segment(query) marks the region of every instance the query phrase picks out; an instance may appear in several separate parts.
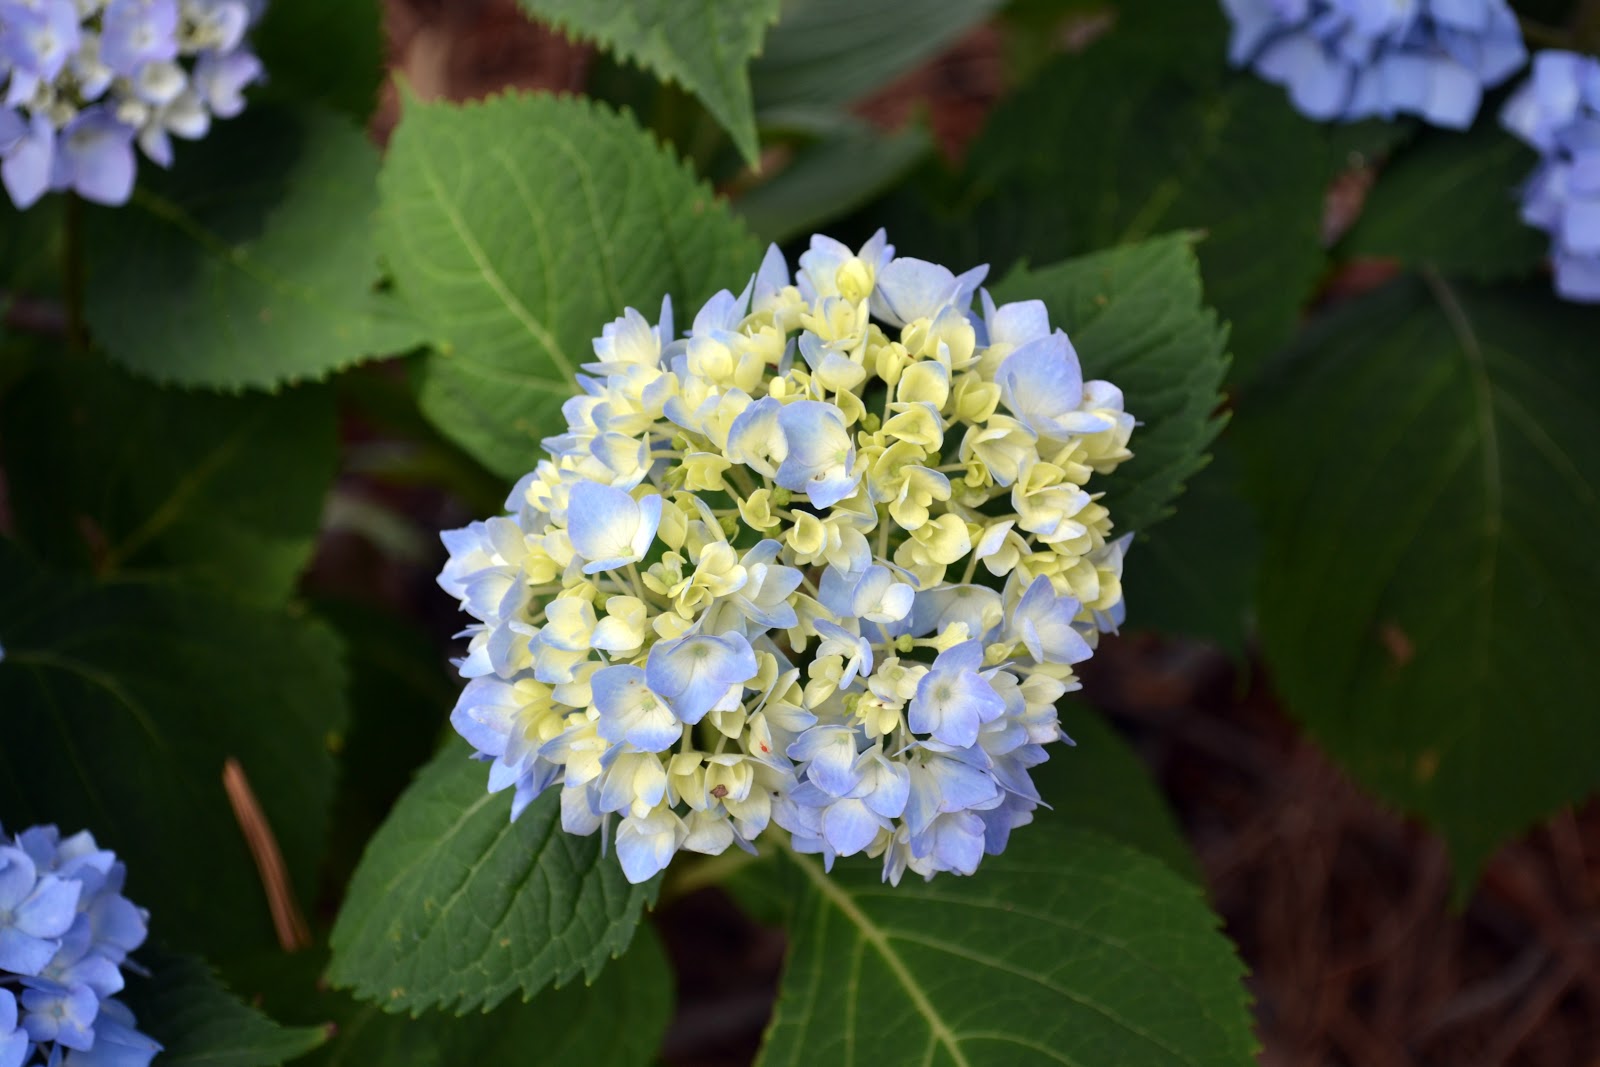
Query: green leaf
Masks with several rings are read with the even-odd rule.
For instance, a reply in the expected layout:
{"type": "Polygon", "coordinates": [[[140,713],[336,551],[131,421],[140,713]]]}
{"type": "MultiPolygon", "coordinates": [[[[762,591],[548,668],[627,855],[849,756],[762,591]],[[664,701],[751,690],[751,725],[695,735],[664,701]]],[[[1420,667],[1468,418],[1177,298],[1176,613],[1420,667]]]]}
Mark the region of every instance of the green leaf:
{"type": "Polygon", "coordinates": [[[7,201],[0,206],[0,288],[5,289],[4,303],[9,307],[22,297],[59,296],[62,280],[65,197],[48,196],[26,211],[18,211],[7,201]]]}
{"type": "Polygon", "coordinates": [[[770,178],[739,196],[733,206],[756,234],[778,243],[814,229],[863,205],[900,180],[933,149],[932,138],[924,126],[914,124],[897,133],[887,134],[860,120],[837,121],[809,143],[799,146],[791,160],[770,178]]]}
{"type": "Polygon", "coordinates": [[[385,45],[379,0],[272,0],[252,34],[253,44],[271,78],[260,91],[304,102],[316,102],[345,113],[364,124],[373,111],[385,72],[385,45]]]}
{"type": "Polygon", "coordinates": [[[654,318],[663,294],[670,293],[681,319],[719,288],[741,289],[759,258],[759,247],[708,188],[625,117],[579,99],[510,94],[466,107],[407,102],[383,171],[384,248],[399,284],[439,350],[424,363],[419,385],[422,408],[441,430],[499,474],[511,479],[533,468],[541,439],[563,426],[559,405],[576,390],[571,379],[580,364],[592,359],[591,340],[629,305],[654,318]]]}
{"type": "Polygon", "coordinates": [[[1173,869],[1199,885],[1201,879],[1196,860],[1146,766],[1124,738],[1099,713],[1074,700],[1061,707],[1062,725],[1075,742],[1074,747],[1051,746],[1048,761],[1031,772],[1048,809],[1036,814],[1036,824],[1016,831],[1016,837],[1038,830],[1051,834],[1062,828],[1095,832],[1164,860],[1173,869]]]}
{"type": "Polygon", "coordinates": [[[283,604],[310,558],[337,458],[334,404],[328,389],[298,388],[276,398],[259,395],[232,397],[155,387],[104,363],[57,352],[41,362],[39,370],[0,407],[0,445],[4,445],[19,537],[55,566],[91,566],[100,573],[162,574],[263,604],[283,604]]]}
{"type": "Polygon", "coordinates": [[[933,57],[999,8],[1003,0],[922,0],[914,5],[893,0],[784,0],[778,22],[751,71],[758,111],[796,107],[842,107],[891,82],[902,73],[933,57]]]}
{"type": "Polygon", "coordinates": [[[1082,361],[1085,377],[1108,379],[1124,391],[1127,410],[1142,422],[1129,444],[1135,456],[1110,477],[1097,480],[1118,529],[1144,531],[1167,515],[1185,480],[1205,464],[1205,451],[1224,424],[1215,414],[1221,400],[1218,390],[1229,363],[1225,351],[1227,331],[1201,302],[1201,287],[1190,235],[1175,234],[1037,269],[1017,268],[994,289],[996,302],[1039,298],[1048,305],[1052,323],[1068,332],[1082,361]]]}
{"type": "Polygon", "coordinates": [[[988,857],[975,877],[910,878],[896,888],[880,883],[876,864],[840,863],[829,876],[812,857],[793,857],[801,893],[788,965],[759,1063],[763,1067],[820,1063],[960,1067],[1020,1067],[1033,1064],[1092,1064],[1096,1067],[1253,1064],[1255,1047],[1242,979],[1243,969],[1197,888],[1159,861],[1094,834],[1070,830],[1044,812],[1034,824],[1014,834],[1004,855],[988,857]]]}
{"type": "Polygon", "coordinates": [[[558,791],[547,791],[514,822],[509,819],[510,792],[486,793],[487,770],[461,741],[452,741],[420,775],[366,849],[332,935],[331,982],[396,1012],[442,1006],[460,1012],[491,1008],[518,990],[526,1000],[550,984],[560,986],[581,972],[591,982],[607,961],[628,948],[644,906],[655,898],[655,882],[629,886],[614,857],[601,855],[599,836],[577,837],[560,830],[558,791]]]}
{"type": "Polygon", "coordinates": [[[86,827],[128,863],[130,898],[152,911],[154,929],[165,942],[220,957],[274,941],[265,892],[222,784],[224,761],[238,760],[271,827],[302,908],[314,897],[335,773],[327,743],[343,726],[343,676],[338,642],[327,629],[162,582],[124,580],[95,583],[40,571],[9,542],[0,541],[0,702],[5,711],[5,744],[0,749],[0,823],[17,826],[50,821],[70,832],[86,827]]]}
{"type": "Polygon", "coordinates": [[[935,258],[1006,264],[1019,257],[1042,263],[1183,228],[1204,232],[1197,248],[1208,300],[1231,325],[1231,348],[1245,373],[1288,339],[1325,266],[1320,230],[1326,186],[1333,166],[1332,135],[1294,112],[1281,90],[1251,77],[1233,79],[1218,91],[1200,90],[1182,77],[1165,77],[1142,61],[1139,40],[1114,32],[1079,55],[1062,57],[999,107],[968,154],[969,170],[945,205],[926,207],[930,225],[944,233],[935,258]],[[1065,145],[1067,151],[1041,151],[1040,145],[1065,145]]]}
{"type": "Polygon", "coordinates": [[[459,1017],[431,1011],[414,1018],[388,1013],[375,1004],[359,1002],[320,983],[318,956],[279,957],[243,986],[259,995],[266,1008],[282,1018],[333,1019],[335,1036],[314,1055],[304,1061],[301,1067],[458,1067],[475,1064],[517,1064],[535,1062],[541,1067],[644,1067],[654,1062],[673,1009],[673,978],[656,937],[646,927],[624,956],[607,966],[591,986],[575,982],[556,990],[546,990],[531,1002],[504,1004],[491,1013],[459,1017]]]}
{"type": "Polygon", "coordinates": [[[157,1061],[164,1067],[275,1067],[320,1047],[329,1035],[323,1027],[282,1027],[259,1011],[240,1002],[200,959],[157,950],[138,953],[137,960],[150,971],[149,977],[132,977],[122,997],[135,1013],[139,1029],[165,1046],[157,1061]]]}
{"type": "Polygon", "coordinates": [[[178,160],[170,172],[151,167],[129,206],[88,212],[89,275],[85,311],[95,339],[113,359],[136,372],[161,381],[208,387],[263,388],[322,376],[367,357],[386,355],[414,346],[418,331],[391,294],[378,291],[378,257],[373,235],[378,154],[360,128],[345,117],[263,104],[217,126],[203,142],[178,147],[178,160]]]}
{"type": "Polygon", "coordinates": [[[525,12],[553,24],[571,36],[593,41],[623,58],[637,63],[696,95],[731,135],[745,159],[753,165],[759,153],[748,67],[750,59],[761,51],[763,38],[777,15],[779,0],[519,0],[525,12]]]}
{"type": "Polygon", "coordinates": [[[317,601],[314,606],[318,617],[336,628],[344,643],[349,676],[350,725],[341,755],[340,784],[329,851],[336,865],[329,878],[340,886],[350,877],[363,847],[404,790],[416,770],[429,761],[437,747],[444,715],[457,699],[458,683],[441,658],[433,636],[412,620],[387,609],[354,602],[317,601]]]}
{"type": "Polygon", "coordinates": [[[1127,629],[1180,634],[1213,642],[1236,658],[1244,659],[1254,606],[1261,547],[1254,512],[1243,491],[1241,472],[1230,437],[1214,443],[1213,463],[1192,477],[1177,502],[1175,515],[1134,542],[1122,583],[1128,608],[1127,629]]]}
{"type": "Polygon", "coordinates": [[[1392,257],[1409,266],[1430,266],[1440,271],[1486,280],[1530,273],[1544,259],[1548,237],[1520,220],[1517,190],[1538,163],[1534,153],[1504,131],[1490,116],[1466,134],[1435,131],[1399,154],[1382,172],[1365,202],[1360,217],[1345,239],[1341,251],[1355,257],[1392,257]]]}
{"type": "Polygon", "coordinates": [[[1337,310],[1309,331],[1266,386],[1248,396],[1239,422],[1265,536],[1259,621],[1267,659],[1290,707],[1353,774],[1387,801],[1427,818],[1450,842],[1461,877],[1469,882],[1500,841],[1600,785],[1600,721],[1593,713],[1600,671],[1600,442],[1594,431],[1600,387],[1595,311],[1558,302],[1542,289],[1455,288],[1443,281],[1406,279],[1337,310]]]}

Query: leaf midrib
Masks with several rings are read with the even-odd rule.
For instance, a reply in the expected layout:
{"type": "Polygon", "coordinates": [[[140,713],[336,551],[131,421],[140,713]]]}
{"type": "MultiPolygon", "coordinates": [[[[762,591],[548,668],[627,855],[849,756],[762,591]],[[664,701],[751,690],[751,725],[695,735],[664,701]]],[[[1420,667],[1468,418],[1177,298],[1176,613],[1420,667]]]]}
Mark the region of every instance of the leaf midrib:
{"type": "Polygon", "coordinates": [[[885,931],[858,907],[852,897],[825,873],[819,870],[814,861],[791,852],[790,857],[825,901],[834,907],[857,927],[859,937],[872,946],[904,989],[913,1006],[929,1025],[935,1044],[944,1046],[957,1067],[972,1067],[955,1034],[933,1006],[926,993],[891,944],[885,931]]]}

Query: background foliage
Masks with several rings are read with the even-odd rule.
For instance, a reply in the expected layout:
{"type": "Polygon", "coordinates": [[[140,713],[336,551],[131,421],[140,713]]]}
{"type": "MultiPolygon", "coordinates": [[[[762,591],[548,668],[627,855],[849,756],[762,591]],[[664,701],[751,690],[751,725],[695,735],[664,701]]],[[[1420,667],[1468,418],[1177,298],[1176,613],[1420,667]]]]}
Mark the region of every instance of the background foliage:
{"type": "MultiPolygon", "coordinates": [[[[459,745],[438,743],[453,691],[437,650],[454,620],[397,618],[303,584],[316,547],[343,529],[423,562],[446,512],[396,517],[420,486],[483,515],[528,468],[601,324],[671,294],[682,322],[715,289],[739,286],[771,238],[793,255],[813,228],[856,242],[884,224],[901,251],[962,267],[988,261],[997,299],[1042,296],[1094,375],[1116,381],[1144,425],[1108,493],[1120,527],[1138,534],[1129,562],[1130,627],[1200,638],[1259,661],[1299,721],[1357,782],[1449,841],[1461,895],[1499,845],[1594,790],[1600,620],[1600,312],[1549,296],[1542,237],[1518,220],[1514,194],[1533,158],[1496,126],[1494,97],[1467,133],[1309,123],[1272,87],[1224,68],[1226,23],[1212,4],[1069,0],[520,2],[524,11],[597,48],[589,99],[511,92],[466,105],[425,100],[402,85],[399,125],[382,151],[368,135],[384,64],[377,3],[274,0],[257,38],[273,79],[248,112],[144,175],[127,208],[79,212],[51,202],[0,221],[0,463],[1,822],[87,827],[129,862],[131,897],[152,909],[157,941],[129,998],[176,1064],[501,1062],[535,1046],[546,1063],[650,1064],[673,1014],[673,978],[647,919],[651,907],[722,877],[752,915],[786,925],[792,944],[761,1062],[1243,1064],[1255,1053],[1241,964],[1195,884],[1195,864],[1137,757],[1082,699],[1062,713],[1078,744],[1041,771],[1051,806],[976,878],[883,888],[873,870],[772,854],[631,888],[594,840],[560,834],[549,795],[513,825],[459,745]],[[864,118],[860,102],[985,22],[999,35],[1015,83],[959,158],[942,152],[923,115],[888,133],[864,118]],[[287,881],[263,880],[222,781],[237,760],[282,854],[287,881]],[[307,915],[311,943],[286,954],[271,902],[307,915]],[[1368,185],[1360,213],[1330,211],[1329,188],[1368,185]],[[355,476],[384,485],[394,509],[345,491],[355,476]]],[[[1592,8],[1549,2],[1525,12],[1594,51],[1592,8]]],[[[369,595],[380,580],[352,568],[332,588],[369,595]]]]}

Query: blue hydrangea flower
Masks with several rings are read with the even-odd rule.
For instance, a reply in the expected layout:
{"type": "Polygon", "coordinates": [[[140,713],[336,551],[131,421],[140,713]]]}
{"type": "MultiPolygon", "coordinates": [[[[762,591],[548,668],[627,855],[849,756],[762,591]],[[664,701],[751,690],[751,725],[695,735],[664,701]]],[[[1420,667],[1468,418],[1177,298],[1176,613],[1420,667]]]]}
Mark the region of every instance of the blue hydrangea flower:
{"type": "Polygon", "coordinates": [[[262,65],[244,41],[260,5],[246,0],[0,0],[0,178],[14,204],[25,209],[49,191],[70,191],[97,203],[120,205],[131,196],[137,170],[136,149],[161,167],[171,166],[173,136],[192,140],[206,136],[213,118],[231,118],[244,109],[243,90],[263,77],[262,65]]]}
{"type": "Polygon", "coordinates": [[[1551,255],[1557,292],[1569,301],[1600,302],[1600,59],[1564,51],[1543,51],[1535,57],[1531,76],[1508,100],[1500,117],[1505,127],[1540,153],[1541,161],[1523,189],[1522,216],[1527,223],[1545,231],[1552,239],[1551,255]]]}
{"type": "Polygon", "coordinates": [[[144,942],[148,916],[121,895],[126,871],[111,852],[100,849],[87,831],[63,839],[54,826],[40,826],[7,839],[0,830],[0,1067],[146,1067],[161,1047],[138,1031],[132,1013],[114,997],[124,988],[122,969],[128,954],[144,942]]]}
{"type": "Polygon", "coordinates": [[[1321,121],[1416,115],[1435,125],[1461,130],[1472,125],[1484,90],[1500,84],[1524,65],[1526,54],[1517,20],[1505,0],[1222,0],[1234,27],[1228,57],[1235,66],[1251,66],[1262,78],[1285,87],[1299,112],[1321,121]]]}
{"type": "Polygon", "coordinates": [[[487,766],[488,789],[513,791],[512,818],[545,789],[559,789],[562,829],[609,839],[629,880],[654,878],[680,850],[714,854],[781,830],[798,852],[880,858],[885,878],[971,872],[1041,805],[1029,773],[1062,735],[1055,707],[1101,634],[1121,620],[1123,546],[1092,482],[1125,461],[1134,424],[1115,385],[1084,379],[1076,350],[1039,300],[999,306],[978,289],[986,268],[963,271],[896,255],[881,231],[856,250],[819,235],[793,272],[774,247],[746,286],[712,296],[680,338],[667,301],[655,326],[633,308],[603,329],[543,460],[514,487],[504,515],[442,535],[451,556],[438,581],[473,619],[459,670],[468,680],[451,720],[487,766]]]}

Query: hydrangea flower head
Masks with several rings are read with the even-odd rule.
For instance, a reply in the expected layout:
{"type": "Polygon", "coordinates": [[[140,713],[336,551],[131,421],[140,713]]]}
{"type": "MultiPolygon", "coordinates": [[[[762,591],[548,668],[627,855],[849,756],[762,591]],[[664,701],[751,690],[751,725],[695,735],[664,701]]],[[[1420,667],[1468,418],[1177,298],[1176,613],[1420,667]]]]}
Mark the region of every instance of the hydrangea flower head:
{"type": "Polygon", "coordinates": [[[1233,26],[1229,57],[1234,66],[1251,66],[1262,78],[1285,87],[1298,111],[1320,121],[1418,116],[1435,125],[1462,130],[1474,121],[1484,90],[1502,83],[1524,65],[1526,54],[1517,20],[1505,0],[1222,0],[1233,26]]]}
{"type": "Polygon", "coordinates": [[[122,968],[128,954],[144,942],[148,915],[121,895],[126,871],[112,852],[100,849],[87,831],[63,839],[54,826],[40,826],[8,838],[0,831],[0,1067],[147,1067],[161,1046],[138,1032],[131,1012],[113,997],[124,987],[122,968]]]}
{"type": "Polygon", "coordinates": [[[1500,118],[1505,127],[1540,153],[1541,162],[1523,189],[1522,218],[1550,235],[1556,288],[1568,300],[1600,303],[1600,59],[1565,51],[1543,51],[1535,57],[1531,76],[1508,100],[1500,118]]]}
{"type": "Polygon", "coordinates": [[[230,118],[244,109],[243,90],[262,76],[261,64],[244,42],[257,6],[247,0],[0,0],[0,177],[15,205],[26,209],[47,192],[69,190],[98,203],[120,205],[131,196],[137,166],[135,149],[164,168],[173,162],[172,136],[195,140],[207,134],[213,118],[230,118]]]}
{"type": "Polygon", "coordinates": [[[512,490],[507,514],[442,535],[451,555],[439,582],[475,620],[460,671],[469,680],[451,719],[488,767],[488,789],[513,791],[513,819],[544,789],[559,789],[562,826],[574,834],[609,834],[629,880],[654,877],[680,849],[712,854],[782,831],[799,852],[881,857],[885,878],[975,870],[1041,802],[1029,774],[1061,734],[1054,703],[1077,683],[1073,668],[1120,619],[1123,545],[1090,482],[1126,461],[1134,422],[1111,383],[1084,380],[1076,351],[1038,300],[972,310],[986,268],[961,273],[894,253],[881,230],[859,250],[816,236],[793,274],[775,246],[740,293],[717,293],[678,337],[669,300],[654,325],[633,308],[602,329],[561,433],[544,441],[546,456],[512,490]]]}

